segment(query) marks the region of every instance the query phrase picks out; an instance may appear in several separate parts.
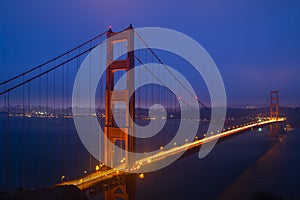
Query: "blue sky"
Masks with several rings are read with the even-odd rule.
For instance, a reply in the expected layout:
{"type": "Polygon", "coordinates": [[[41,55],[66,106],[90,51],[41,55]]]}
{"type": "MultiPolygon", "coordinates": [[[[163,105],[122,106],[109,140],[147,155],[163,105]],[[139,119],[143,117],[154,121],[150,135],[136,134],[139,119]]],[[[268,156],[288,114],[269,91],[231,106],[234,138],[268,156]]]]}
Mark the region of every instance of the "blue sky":
{"type": "Polygon", "coordinates": [[[282,105],[300,104],[300,81],[299,77],[300,71],[300,1],[294,0],[281,1],[241,0],[180,1],[154,0],[149,1],[141,0],[113,0],[107,1],[93,0],[0,0],[0,81],[5,80],[23,71],[31,68],[79,44],[105,30],[111,25],[114,30],[122,30],[131,23],[136,27],[155,26],[173,29],[184,33],[198,41],[209,53],[219,68],[225,84],[229,105],[247,105],[251,104],[258,105],[266,104],[271,89],[278,89],[280,93],[280,101],[282,105]]]}

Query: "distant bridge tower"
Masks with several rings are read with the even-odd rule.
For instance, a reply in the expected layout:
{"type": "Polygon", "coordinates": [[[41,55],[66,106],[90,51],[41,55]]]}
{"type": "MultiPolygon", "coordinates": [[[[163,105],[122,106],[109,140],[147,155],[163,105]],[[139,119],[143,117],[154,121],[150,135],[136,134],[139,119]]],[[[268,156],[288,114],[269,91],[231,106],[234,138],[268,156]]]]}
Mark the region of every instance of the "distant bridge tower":
{"type": "MultiPolygon", "coordinates": [[[[135,148],[135,143],[133,135],[134,131],[134,124],[129,120],[130,116],[134,119],[135,101],[134,94],[130,98],[129,95],[134,88],[134,76],[126,75],[126,86],[121,90],[114,90],[114,85],[115,81],[114,72],[121,70],[128,71],[134,67],[134,51],[129,52],[134,46],[134,36],[133,31],[126,31],[133,29],[131,24],[128,28],[120,32],[113,32],[111,27],[107,33],[107,38],[113,37],[113,39],[108,40],[107,47],[107,60],[106,66],[108,66],[106,70],[106,83],[105,106],[105,127],[104,133],[111,142],[115,144],[118,142],[124,144],[125,156],[125,160],[124,162],[127,168],[130,169],[130,160],[133,158],[130,158],[127,152],[134,152],[135,148]],[[126,112],[126,116],[124,116],[124,127],[118,127],[113,118],[113,108],[117,102],[129,102],[129,105],[125,105],[126,112]],[[127,51],[128,49],[127,57],[123,60],[114,60],[114,45],[121,42],[127,42],[127,51]]],[[[135,185],[135,181],[128,178],[121,184],[105,192],[105,200],[122,199],[134,199],[134,191],[132,191],[135,185]]],[[[116,166],[115,159],[115,153],[112,146],[108,143],[105,143],[105,163],[107,163],[111,166],[116,166]]]]}
{"type": "Polygon", "coordinates": [[[278,120],[278,116],[279,104],[279,100],[278,91],[271,91],[270,94],[270,119],[274,119],[278,120]]]}
{"type": "MultiPolygon", "coordinates": [[[[279,110],[279,97],[277,89],[276,91],[271,91],[270,94],[270,119],[274,119],[278,120],[279,110]]],[[[271,124],[270,126],[270,130],[271,136],[274,136],[278,134],[278,122],[274,124],[271,124]]]]}

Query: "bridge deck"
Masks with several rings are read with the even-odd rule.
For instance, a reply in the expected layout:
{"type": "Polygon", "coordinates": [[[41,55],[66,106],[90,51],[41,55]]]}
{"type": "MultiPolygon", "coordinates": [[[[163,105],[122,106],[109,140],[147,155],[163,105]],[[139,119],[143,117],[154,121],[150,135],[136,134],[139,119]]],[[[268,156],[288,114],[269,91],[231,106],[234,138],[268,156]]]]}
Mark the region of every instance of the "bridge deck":
{"type": "MultiPolygon", "coordinates": [[[[184,144],[180,146],[174,147],[170,149],[161,151],[158,153],[141,159],[136,162],[142,165],[146,165],[151,162],[152,164],[166,158],[167,157],[175,155],[183,151],[194,148],[218,139],[230,136],[236,133],[260,126],[277,122],[281,122],[286,120],[286,118],[278,118],[278,120],[274,119],[270,119],[265,121],[251,123],[237,128],[222,132],[218,134],[208,136],[202,139],[196,140],[192,142],[184,144]]],[[[98,184],[103,181],[109,180],[115,176],[127,173],[121,171],[123,170],[125,171],[125,165],[121,163],[117,168],[104,171],[99,171],[77,179],[57,184],[57,186],[66,185],[74,185],[83,190],[91,187],[94,185],[98,184]]],[[[133,170],[132,173],[136,173],[133,170]]]]}

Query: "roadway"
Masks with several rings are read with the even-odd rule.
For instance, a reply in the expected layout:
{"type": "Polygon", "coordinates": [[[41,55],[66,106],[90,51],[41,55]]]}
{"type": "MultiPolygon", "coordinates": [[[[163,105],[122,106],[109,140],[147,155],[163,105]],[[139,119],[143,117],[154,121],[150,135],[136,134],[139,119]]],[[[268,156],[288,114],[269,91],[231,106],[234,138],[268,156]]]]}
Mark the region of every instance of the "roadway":
{"type": "MultiPolygon", "coordinates": [[[[196,139],[192,142],[183,144],[179,146],[175,146],[167,150],[162,150],[158,153],[150,156],[145,157],[136,161],[137,165],[137,169],[150,163],[152,164],[166,158],[177,154],[183,151],[194,148],[221,138],[224,138],[235,134],[244,131],[261,126],[277,122],[281,122],[286,120],[286,118],[278,118],[278,120],[274,119],[269,119],[265,121],[256,122],[245,124],[223,132],[215,134],[207,134],[207,136],[201,139],[196,139]]],[[[97,184],[102,181],[108,180],[112,178],[117,175],[126,174],[126,173],[122,171],[126,171],[125,164],[120,164],[118,167],[104,171],[100,170],[80,178],[58,184],[56,186],[67,185],[76,185],[79,189],[83,190],[91,187],[97,184]]],[[[131,172],[135,174],[136,169],[131,172]]]]}

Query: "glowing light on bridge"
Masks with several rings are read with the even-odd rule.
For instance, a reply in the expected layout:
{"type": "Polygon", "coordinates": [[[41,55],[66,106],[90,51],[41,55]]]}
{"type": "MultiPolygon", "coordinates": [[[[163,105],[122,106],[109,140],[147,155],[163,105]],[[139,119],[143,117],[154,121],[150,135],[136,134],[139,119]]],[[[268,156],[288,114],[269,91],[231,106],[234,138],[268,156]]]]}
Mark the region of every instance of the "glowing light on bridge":
{"type": "Polygon", "coordinates": [[[144,179],[144,174],[142,173],[138,175],[140,176],[139,177],[140,179],[144,179]]]}

